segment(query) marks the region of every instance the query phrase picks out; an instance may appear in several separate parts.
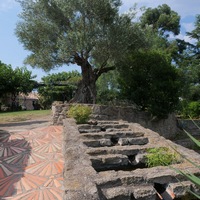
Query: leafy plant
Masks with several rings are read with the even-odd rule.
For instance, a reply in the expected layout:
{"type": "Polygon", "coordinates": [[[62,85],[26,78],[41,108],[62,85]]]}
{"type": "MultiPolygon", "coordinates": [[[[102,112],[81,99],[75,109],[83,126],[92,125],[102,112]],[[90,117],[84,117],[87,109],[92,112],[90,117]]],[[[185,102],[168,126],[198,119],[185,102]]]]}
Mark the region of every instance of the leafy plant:
{"type": "Polygon", "coordinates": [[[160,147],[158,148],[151,148],[147,150],[146,159],[146,165],[149,167],[162,166],[166,166],[170,165],[174,163],[178,163],[180,161],[179,158],[178,154],[169,149],[170,148],[164,147],[160,147]]]}
{"type": "Polygon", "coordinates": [[[177,107],[179,102],[180,78],[177,69],[171,65],[170,57],[166,54],[158,50],[141,51],[142,50],[137,52],[132,52],[127,55],[126,59],[122,60],[117,66],[119,73],[119,89],[121,97],[128,100],[133,102],[142,110],[147,111],[158,118],[167,118],[169,113],[172,113],[177,107]]]}
{"type": "Polygon", "coordinates": [[[188,106],[189,111],[189,115],[193,118],[199,117],[200,115],[200,102],[198,101],[192,101],[194,102],[190,102],[188,106]]]}
{"type": "Polygon", "coordinates": [[[83,105],[77,104],[76,105],[72,105],[68,111],[67,113],[69,117],[71,117],[75,119],[77,124],[83,124],[88,122],[90,115],[92,112],[91,107],[83,105]]]}
{"type": "MultiPolygon", "coordinates": [[[[174,168],[173,168],[176,172],[182,175],[188,180],[195,184],[199,189],[200,187],[200,178],[195,175],[191,173],[185,172],[185,171],[174,168]]],[[[195,144],[199,147],[200,147],[200,143],[199,140],[198,140],[185,130],[184,130],[187,135],[194,143],[195,144]]],[[[189,162],[195,167],[200,169],[200,166],[198,165],[188,158],[184,157],[188,162],[189,162]]],[[[189,189],[185,189],[192,194],[198,199],[200,199],[200,195],[196,194],[196,193],[189,189]]],[[[200,129],[200,127],[192,120],[195,125],[200,129]]]]}

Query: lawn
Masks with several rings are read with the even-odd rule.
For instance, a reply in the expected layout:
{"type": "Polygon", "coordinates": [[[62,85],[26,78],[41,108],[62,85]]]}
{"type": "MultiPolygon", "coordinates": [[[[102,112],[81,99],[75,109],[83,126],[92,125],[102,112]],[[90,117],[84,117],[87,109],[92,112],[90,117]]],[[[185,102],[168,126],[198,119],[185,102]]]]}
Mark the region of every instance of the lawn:
{"type": "Polygon", "coordinates": [[[51,110],[33,110],[29,111],[24,111],[8,112],[0,112],[0,124],[4,123],[15,122],[25,121],[28,120],[41,118],[46,117],[50,115],[51,115],[51,110]]]}

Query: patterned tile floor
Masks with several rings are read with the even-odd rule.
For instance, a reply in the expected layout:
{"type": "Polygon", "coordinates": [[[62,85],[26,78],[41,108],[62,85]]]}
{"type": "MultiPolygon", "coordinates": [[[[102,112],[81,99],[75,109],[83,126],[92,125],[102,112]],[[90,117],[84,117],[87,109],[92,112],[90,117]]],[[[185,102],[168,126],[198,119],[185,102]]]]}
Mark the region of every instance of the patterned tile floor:
{"type": "Polygon", "coordinates": [[[48,126],[44,127],[30,130],[11,135],[9,134],[0,134],[0,199],[5,200],[11,199],[14,200],[62,200],[62,193],[63,179],[62,174],[64,163],[62,152],[62,126],[48,126]]]}

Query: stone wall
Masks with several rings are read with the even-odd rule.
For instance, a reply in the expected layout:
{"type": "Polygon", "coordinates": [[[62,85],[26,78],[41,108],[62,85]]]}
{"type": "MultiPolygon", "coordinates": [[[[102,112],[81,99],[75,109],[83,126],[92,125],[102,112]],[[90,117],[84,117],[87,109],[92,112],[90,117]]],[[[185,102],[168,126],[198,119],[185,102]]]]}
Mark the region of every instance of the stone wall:
{"type": "Polygon", "coordinates": [[[89,155],[86,154],[86,146],[82,142],[76,123],[73,119],[64,120],[63,129],[63,135],[64,145],[63,152],[65,161],[64,172],[63,171],[65,193],[63,199],[66,200],[79,200],[83,199],[92,200],[99,200],[97,188],[94,182],[94,178],[97,174],[95,170],[92,168],[90,158],[89,160],[89,155]]]}
{"type": "MultiPolygon", "coordinates": [[[[87,105],[92,107],[93,112],[92,117],[93,119],[104,120],[123,120],[129,122],[137,123],[146,128],[148,128],[158,133],[166,138],[171,139],[173,139],[176,135],[178,131],[177,122],[176,118],[174,114],[170,114],[168,118],[169,119],[164,119],[160,120],[151,117],[148,113],[139,111],[135,108],[132,106],[124,107],[116,106],[94,105],[87,105]]],[[[53,118],[52,120],[53,124],[58,125],[62,125],[64,121],[62,120],[66,118],[66,113],[69,107],[69,104],[67,104],[60,102],[55,102],[52,106],[53,118]]]]}
{"type": "MultiPolygon", "coordinates": [[[[144,164],[144,156],[147,149],[154,147],[172,147],[184,157],[191,158],[193,162],[199,165],[200,159],[200,155],[193,151],[180,146],[164,138],[157,133],[143,127],[136,123],[129,123],[122,121],[98,121],[94,124],[85,124],[77,125],[74,119],[67,118],[66,120],[63,120],[63,151],[65,162],[63,174],[64,178],[64,193],[63,200],[131,200],[135,199],[140,200],[157,200],[156,190],[155,184],[163,186],[166,191],[169,189],[175,195],[176,199],[192,199],[187,197],[186,188],[195,192],[199,192],[198,188],[168,166],[160,166],[148,168],[144,164]]],[[[186,160],[180,159],[178,163],[172,165],[174,168],[188,171],[199,176],[199,169],[193,166],[186,160]]],[[[166,192],[160,191],[157,190],[162,196],[166,192]]]]}

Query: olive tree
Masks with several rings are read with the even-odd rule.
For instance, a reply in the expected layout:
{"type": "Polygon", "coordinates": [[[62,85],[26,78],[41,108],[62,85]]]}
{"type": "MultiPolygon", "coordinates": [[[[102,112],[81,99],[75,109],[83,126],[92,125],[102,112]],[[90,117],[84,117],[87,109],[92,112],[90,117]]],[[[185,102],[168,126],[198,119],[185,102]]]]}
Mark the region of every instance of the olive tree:
{"type": "Polygon", "coordinates": [[[126,14],[122,15],[119,14],[119,8],[121,4],[120,0],[47,0],[17,0],[23,9],[19,17],[21,19],[18,23],[16,29],[16,34],[22,44],[23,43],[25,49],[31,51],[30,55],[24,61],[34,67],[42,68],[47,71],[59,66],[73,64],[80,66],[82,77],[75,95],[71,101],[85,103],[95,103],[96,99],[96,81],[102,74],[114,69],[116,63],[126,52],[130,45],[136,48],[143,43],[142,34],[137,26],[132,23],[131,15],[126,14]]]}

